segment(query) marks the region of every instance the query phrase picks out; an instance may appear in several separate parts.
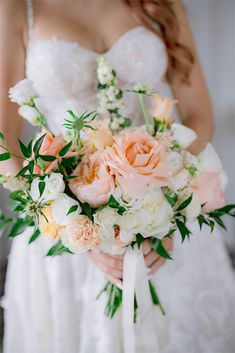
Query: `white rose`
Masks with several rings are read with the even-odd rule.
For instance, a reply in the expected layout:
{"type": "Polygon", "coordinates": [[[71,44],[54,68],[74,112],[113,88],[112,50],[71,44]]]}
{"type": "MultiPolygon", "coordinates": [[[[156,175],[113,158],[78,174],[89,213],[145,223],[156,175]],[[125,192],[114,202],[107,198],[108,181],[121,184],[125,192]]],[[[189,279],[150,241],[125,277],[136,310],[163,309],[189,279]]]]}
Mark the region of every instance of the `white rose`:
{"type": "Polygon", "coordinates": [[[193,194],[192,200],[188,206],[180,212],[186,217],[187,222],[188,221],[192,221],[196,219],[199,215],[201,212],[201,206],[200,201],[196,193],[194,193],[192,189],[188,188],[189,189],[185,189],[183,194],[182,194],[178,200],[179,204],[180,204],[189,197],[192,192],[192,196],[193,194]]]}
{"type": "Polygon", "coordinates": [[[227,185],[228,181],[228,179],[226,174],[224,171],[219,157],[210,143],[208,143],[205,149],[198,155],[199,165],[199,172],[216,172],[220,174],[222,188],[223,188],[224,191],[227,185]]]}
{"type": "Polygon", "coordinates": [[[181,124],[175,123],[174,122],[171,126],[172,129],[173,139],[177,141],[180,145],[180,147],[184,149],[191,145],[191,144],[197,137],[196,132],[191,129],[181,124]]]}
{"type": "Polygon", "coordinates": [[[28,190],[29,186],[29,184],[24,178],[20,177],[16,177],[12,176],[9,174],[7,174],[6,177],[4,177],[3,187],[12,192],[22,190],[20,191],[24,191],[28,190]]]}
{"type": "Polygon", "coordinates": [[[66,225],[76,216],[82,211],[80,206],[78,202],[70,197],[63,193],[61,193],[52,204],[52,215],[57,225],[61,226],[65,226],[66,225]],[[77,206],[77,209],[73,212],[69,214],[68,213],[72,206],[77,206]]]}
{"type": "Polygon", "coordinates": [[[63,175],[59,173],[53,173],[50,175],[45,177],[44,181],[45,183],[45,188],[43,193],[40,197],[39,184],[42,181],[38,178],[34,179],[31,185],[31,189],[30,192],[31,196],[34,201],[40,201],[42,200],[46,202],[55,200],[59,195],[60,194],[64,192],[65,186],[63,179],[63,175]]]}
{"type": "Polygon", "coordinates": [[[18,110],[19,115],[29,122],[30,123],[35,126],[38,125],[38,119],[40,115],[40,113],[34,108],[27,105],[22,105],[18,110]]]}
{"type": "Polygon", "coordinates": [[[12,102],[16,102],[20,105],[31,103],[29,102],[36,96],[36,92],[31,81],[27,79],[24,79],[16,84],[14,87],[10,88],[9,93],[9,97],[12,102]]]}

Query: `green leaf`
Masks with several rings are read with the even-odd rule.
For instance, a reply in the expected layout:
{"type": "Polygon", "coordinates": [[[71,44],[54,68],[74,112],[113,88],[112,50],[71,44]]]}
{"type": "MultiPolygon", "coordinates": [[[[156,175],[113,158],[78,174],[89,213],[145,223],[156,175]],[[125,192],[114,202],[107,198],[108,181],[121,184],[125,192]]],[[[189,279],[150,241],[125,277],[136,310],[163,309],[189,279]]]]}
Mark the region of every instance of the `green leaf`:
{"type": "Polygon", "coordinates": [[[181,235],[182,239],[182,243],[184,242],[185,238],[190,236],[191,232],[183,222],[176,218],[176,224],[179,231],[181,235]]]}
{"type": "Polygon", "coordinates": [[[176,232],[176,231],[175,227],[174,229],[172,229],[162,238],[167,238],[167,237],[171,238],[172,234],[176,232]]]}
{"type": "Polygon", "coordinates": [[[0,155],[0,161],[3,161],[8,160],[12,157],[11,156],[10,152],[5,152],[1,154],[0,155]]]}
{"type": "Polygon", "coordinates": [[[124,121],[121,125],[120,123],[120,126],[122,129],[129,127],[130,125],[131,127],[132,121],[130,118],[126,117],[125,116],[124,121]]]}
{"type": "Polygon", "coordinates": [[[123,206],[122,207],[116,199],[115,199],[113,195],[111,195],[109,199],[108,204],[111,208],[113,208],[117,209],[119,214],[122,215],[126,210],[123,206]]]}
{"type": "Polygon", "coordinates": [[[40,149],[43,142],[45,138],[46,134],[45,134],[39,138],[35,143],[33,149],[33,150],[35,154],[35,156],[38,156],[39,152],[40,149]]]}
{"type": "Polygon", "coordinates": [[[60,150],[59,155],[60,156],[62,157],[68,152],[72,145],[72,141],[71,141],[67,144],[60,150]]]}
{"type": "Polygon", "coordinates": [[[166,192],[165,196],[168,202],[171,206],[172,208],[174,207],[176,203],[178,198],[176,193],[171,190],[170,190],[166,192]]]}
{"type": "Polygon", "coordinates": [[[23,176],[25,175],[28,170],[28,165],[24,167],[17,173],[16,177],[23,176]]]}
{"type": "Polygon", "coordinates": [[[23,232],[28,226],[25,221],[24,219],[18,218],[17,218],[8,236],[9,238],[13,238],[17,236],[23,232]]]}
{"type": "Polygon", "coordinates": [[[68,253],[73,254],[69,249],[64,246],[63,245],[60,240],[57,243],[57,244],[50,248],[46,256],[55,256],[62,255],[64,253],[68,253]]]}
{"type": "Polygon", "coordinates": [[[81,203],[81,206],[83,213],[87,215],[89,219],[93,221],[93,212],[91,206],[87,203],[81,203]]]}
{"type": "Polygon", "coordinates": [[[18,142],[19,142],[20,149],[22,153],[22,155],[26,158],[30,158],[31,156],[32,150],[31,152],[31,147],[29,146],[24,145],[24,144],[19,138],[18,142]]]}
{"type": "Polygon", "coordinates": [[[40,193],[40,197],[41,197],[45,189],[45,181],[40,181],[38,185],[39,193],[40,193]]]}
{"type": "Polygon", "coordinates": [[[3,133],[1,131],[0,134],[0,138],[1,140],[5,140],[5,137],[3,133]]]}
{"type": "Polygon", "coordinates": [[[78,207],[78,205],[73,205],[73,207],[72,205],[67,213],[68,216],[70,214],[77,211],[78,207]]]}
{"type": "Polygon", "coordinates": [[[53,161],[57,159],[55,156],[47,155],[39,155],[38,157],[44,161],[49,162],[53,161]]]}
{"type": "Polygon", "coordinates": [[[145,239],[139,232],[136,236],[136,243],[139,249],[140,249],[141,244],[142,244],[145,239]]]}
{"type": "Polygon", "coordinates": [[[162,257],[166,259],[168,259],[172,260],[172,258],[164,247],[161,240],[157,239],[153,239],[152,242],[153,248],[156,252],[158,254],[162,257]]]}
{"type": "Polygon", "coordinates": [[[31,176],[33,175],[34,169],[34,161],[33,160],[29,162],[28,166],[28,170],[31,176]]]}
{"type": "Polygon", "coordinates": [[[233,217],[235,217],[235,204],[231,204],[227,205],[221,208],[215,210],[208,213],[207,213],[208,215],[213,217],[214,215],[218,216],[229,215],[233,217]]]}
{"type": "Polygon", "coordinates": [[[193,197],[193,192],[190,196],[177,207],[176,212],[179,212],[186,208],[191,202],[193,197]]]}
{"type": "Polygon", "coordinates": [[[28,244],[30,244],[36,240],[40,235],[41,234],[39,229],[36,229],[30,238],[28,244]]]}
{"type": "Polygon", "coordinates": [[[165,315],[166,314],[164,308],[162,306],[157,294],[154,286],[150,280],[149,281],[149,286],[150,292],[153,302],[153,304],[159,306],[160,309],[163,315],[165,315]]]}

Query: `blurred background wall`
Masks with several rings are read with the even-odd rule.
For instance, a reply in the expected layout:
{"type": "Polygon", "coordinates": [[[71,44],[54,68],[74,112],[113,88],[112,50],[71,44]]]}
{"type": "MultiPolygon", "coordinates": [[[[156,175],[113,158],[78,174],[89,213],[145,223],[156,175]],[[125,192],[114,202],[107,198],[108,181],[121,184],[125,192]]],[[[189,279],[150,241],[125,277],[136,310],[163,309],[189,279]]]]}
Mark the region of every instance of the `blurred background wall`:
{"type": "MultiPolygon", "coordinates": [[[[215,146],[219,154],[223,161],[224,166],[229,176],[230,183],[227,189],[227,196],[228,202],[235,202],[235,89],[234,85],[235,79],[235,0],[185,0],[193,30],[198,50],[213,103],[216,122],[216,131],[214,141],[215,146]]],[[[8,241],[3,237],[0,241],[0,297],[3,292],[4,273],[9,246],[8,241]]],[[[224,234],[225,243],[233,261],[235,257],[235,223],[228,219],[228,232],[224,234]]],[[[0,190],[0,204],[2,209],[6,209],[6,193],[0,190]]],[[[32,133],[32,128],[26,127],[24,135],[28,135],[32,133]]]]}

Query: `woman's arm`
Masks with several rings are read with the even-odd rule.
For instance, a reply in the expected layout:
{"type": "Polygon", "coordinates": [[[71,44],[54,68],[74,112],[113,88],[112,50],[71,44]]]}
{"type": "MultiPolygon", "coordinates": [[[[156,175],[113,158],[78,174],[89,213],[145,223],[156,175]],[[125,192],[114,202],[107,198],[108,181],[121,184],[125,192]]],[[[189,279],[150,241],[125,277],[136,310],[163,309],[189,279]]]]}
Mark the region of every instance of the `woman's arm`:
{"type": "Polygon", "coordinates": [[[203,75],[196,49],[186,10],[180,1],[176,0],[174,3],[175,10],[178,17],[180,25],[180,35],[179,42],[188,47],[194,55],[195,63],[194,63],[190,77],[190,86],[180,81],[180,78],[175,76],[172,83],[172,90],[177,100],[179,101],[178,108],[180,115],[184,124],[196,131],[198,138],[190,147],[190,151],[197,153],[201,151],[205,146],[207,142],[211,140],[213,131],[213,115],[211,103],[209,95],[203,75]]]}
{"type": "MultiPolygon", "coordinates": [[[[14,153],[18,153],[18,139],[22,130],[22,121],[17,112],[18,108],[16,104],[11,103],[8,97],[8,92],[9,88],[15,85],[19,81],[24,78],[24,69],[25,51],[23,37],[24,29],[26,21],[26,10],[24,1],[1,1],[0,4],[0,130],[5,135],[9,149],[14,153]]],[[[0,164],[0,174],[5,174],[8,172],[15,174],[20,168],[21,162],[16,159],[11,159],[10,161],[2,162],[0,164]]]]}

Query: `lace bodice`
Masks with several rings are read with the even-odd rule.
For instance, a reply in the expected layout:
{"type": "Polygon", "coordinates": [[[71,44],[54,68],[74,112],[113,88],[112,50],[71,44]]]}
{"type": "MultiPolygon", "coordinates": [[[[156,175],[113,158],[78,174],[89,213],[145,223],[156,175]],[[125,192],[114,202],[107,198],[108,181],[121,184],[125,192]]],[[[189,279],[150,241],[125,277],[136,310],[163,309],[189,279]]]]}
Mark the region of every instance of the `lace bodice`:
{"type": "MultiPolygon", "coordinates": [[[[28,0],[29,22],[29,41],[26,62],[26,76],[32,81],[39,96],[42,100],[49,126],[55,133],[59,133],[63,124],[67,109],[72,109],[78,114],[86,110],[97,108],[96,89],[97,80],[96,76],[97,58],[100,54],[81,46],[78,42],[70,42],[56,37],[46,40],[36,40],[33,35],[33,19],[32,4],[28,0]]],[[[161,90],[161,88],[167,65],[167,56],[164,44],[156,35],[143,26],[138,26],[133,28],[120,37],[108,51],[102,54],[112,66],[116,69],[118,81],[121,88],[126,89],[139,82],[147,84],[156,90],[161,90]]],[[[131,93],[127,94],[128,104],[126,104],[125,113],[129,115],[133,120],[134,124],[142,124],[139,106],[136,102],[137,97],[131,93]]]]}

